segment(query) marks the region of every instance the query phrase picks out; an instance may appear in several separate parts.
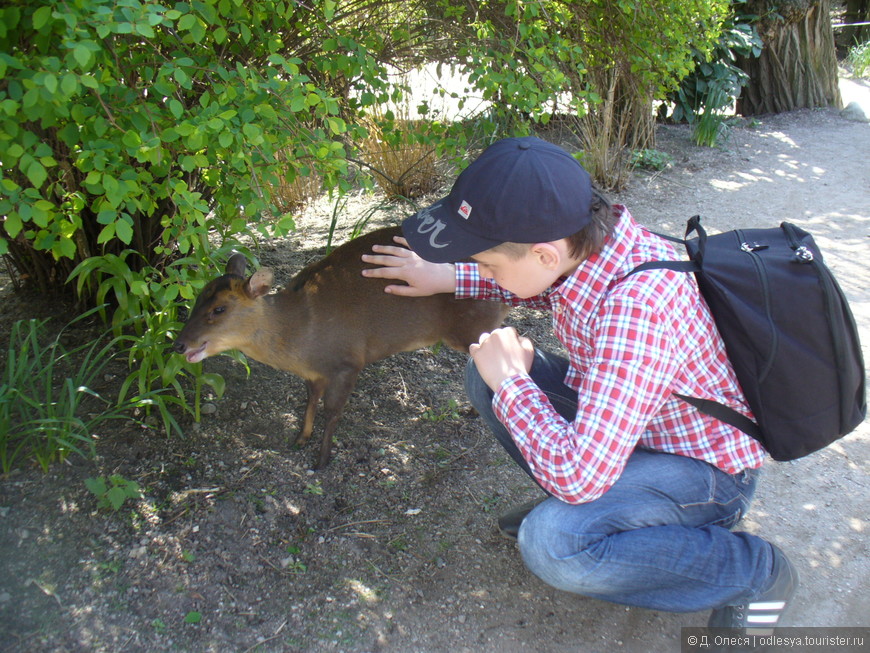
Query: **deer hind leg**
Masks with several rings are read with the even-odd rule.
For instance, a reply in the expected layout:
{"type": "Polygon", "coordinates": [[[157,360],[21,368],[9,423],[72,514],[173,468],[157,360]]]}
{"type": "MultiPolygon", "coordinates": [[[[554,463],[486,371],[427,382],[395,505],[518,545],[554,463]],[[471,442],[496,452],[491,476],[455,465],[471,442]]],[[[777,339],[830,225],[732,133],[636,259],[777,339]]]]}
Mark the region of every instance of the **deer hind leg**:
{"type": "Polygon", "coordinates": [[[307,391],[307,404],[304,414],[302,426],[293,443],[297,447],[302,447],[308,442],[312,433],[318,404],[326,389],[328,384],[325,379],[320,379],[316,380],[306,380],[305,383],[307,391]]]}
{"type": "Polygon", "coordinates": [[[331,381],[326,389],[324,396],[324,405],[325,423],[316,470],[325,467],[330,460],[333,440],[333,436],[345,405],[356,383],[360,369],[347,367],[341,370],[331,381]]]}

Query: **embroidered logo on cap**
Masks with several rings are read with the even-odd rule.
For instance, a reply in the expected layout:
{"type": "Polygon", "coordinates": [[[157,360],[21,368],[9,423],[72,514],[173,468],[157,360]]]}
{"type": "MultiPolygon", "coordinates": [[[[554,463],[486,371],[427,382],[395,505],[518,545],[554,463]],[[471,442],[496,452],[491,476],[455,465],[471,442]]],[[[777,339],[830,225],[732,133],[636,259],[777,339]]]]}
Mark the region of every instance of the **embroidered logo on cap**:
{"type": "Polygon", "coordinates": [[[439,249],[451,245],[450,241],[442,243],[438,241],[440,233],[446,228],[446,224],[440,220],[436,219],[433,214],[433,209],[440,207],[441,203],[439,202],[418,212],[417,217],[418,222],[417,227],[417,233],[422,235],[429,234],[429,246],[435,249],[439,249]]]}
{"type": "Polygon", "coordinates": [[[458,210],[460,216],[467,220],[470,216],[472,209],[471,205],[466,201],[462,201],[462,202],[458,210]]]}

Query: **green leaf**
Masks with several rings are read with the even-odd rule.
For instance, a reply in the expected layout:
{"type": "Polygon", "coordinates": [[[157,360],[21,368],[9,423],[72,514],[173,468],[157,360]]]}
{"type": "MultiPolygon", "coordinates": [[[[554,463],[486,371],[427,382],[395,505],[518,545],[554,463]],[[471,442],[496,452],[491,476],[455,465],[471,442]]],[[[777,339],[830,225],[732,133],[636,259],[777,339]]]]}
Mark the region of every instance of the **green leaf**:
{"type": "Polygon", "coordinates": [[[147,24],[137,23],[135,26],[136,32],[142,36],[151,39],[155,37],[155,33],[153,28],[147,24]]]}
{"type": "Polygon", "coordinates": [[[61,89],[66,96],[70,96],[77,92],[79,87],[79,83],[75,74],[71,73],[67,73],[62,79],[61,84],[61,89]]]}
{"type": "Polygon", "coordinates": [[[93,76],[89,74],[84,74],[80,76],[80,81],[82,85],[88,88],[95,89],[99,89],[99,84],[97,80],[93,76]]]}
{"type": "Polygon", "coordinates": [[[30,181],[34,188],[41,188],[47,177],[47,173],[43,165],[34,159],[29,165],[26,170],[25,173],[29,181],[30,181]]]}
{"type": "Polygon", "coordinates": [[[127,491],[124,487],[114,486],[106,492],[106,497],[114,511],[118,511],[121,507],[127,498],[127,491]]]}
{"type": "Polygon", "coordinates": [[[142,142],[141,137],[139,133],[133,130],[129,130],[124,133],[122,139],[122,143],[127,147],[131,149],[135,149],[141,146],[142,142]]]}
{"type": "Polygon", "coordinates": [[[225,379],[220,374],[212,373],[203,373],[200,377],[200,382],[211,387],[219,398],[223,396],[225,389],[225,379]]]}
{"type": "Polygon", "coordinates": [[[328,117],[326,120],[330,130],[334,135],[338,135],[344,133],[346,130],[346,126],[345,122],[341,118],[333,117],[328,117]]]}
{"type": "Polygon", "coordinates": [[[132,225],[123,218],[115,223],[115,234],[124,244],[129,245],[131,242],[134,234],[132,225]]]}
{"type": "Polygon", "coordinates": [[[49,93],[53,95],[57,91],[58,85],[58,80],[54,75],[49,73],[43,77],[43,84],[46,89],[49,93]]]}
{"type": "Polygon", "coordinates": [[[46,25],[51,18],[52,12],[52,6],[42,6],[33,13],[33,30],[39,31],[46,25]]]}
{"type": "Polygon", "coordinates": [[[98,497],[102,497],[105,494],[107,490],[105,478],[101,477],[96,478],[87,478],[84,482],[86,487],[90,492],[98,497]]]}
{"type": "Polygon", "coordinates": [[[114,238],[115,234],[115,222],[107,225],[103,228],[98,236],[97,240],[97,244],[103,244],[114,238]]]}
{"type": "Polygon", "coordinates": [[[176,68],[173,74],[175,79],[183,88],[187,89],[191,88],[190,79],[189,75],[181,68],[176,68]]]}
{"type": "Polygon", "coordinates": [[[75,243],[70,237],[62,237],[53,245],[53,252],[56,258],[60,258],[65,257],[73,260],[77,252],[77,248],[75,243]]]}
{"type": "Polygon", "coordinates": [[[19,212],[10,212],[6,217],[3,223],[6,233],[12,238],[16,238],[23,228],[23,224],[19,212]]]}
{"type": "Polygon", "coordinates": [[[195,25],[197,21],[197,17],[192,14],[186,14],[180,18],[177,23],[177,28],[180,30],[189,30],[195,25]]]}
{"type": "Polygon", "coordinates": [[[78,43],[73,49],[73,56],[80,66],[84,69],[89,69],[92,56],[90,50],[81,43],[78,43]]]}
{"type": "Polygon", "coordinates": [[[324,17],[327,22],[331,22],[333,19],[335,11],[337,4],[336,0],[324,0],[324,17]]]}
{"type": "Polygon", "coordinates": [[[190,33],[192,38],[195,43],[201,43],[205,36],[206,31],[205,26],[202,22],[198,21],[191,27],[190,33]]]}
{"type": "Polygon", "coordinates": [[[190,624],[197,624],[201,622],[202,616],[200,612],[194,611],[190,611],[192,612],[188,612],[184,619],[184,622],[190,624]]]}

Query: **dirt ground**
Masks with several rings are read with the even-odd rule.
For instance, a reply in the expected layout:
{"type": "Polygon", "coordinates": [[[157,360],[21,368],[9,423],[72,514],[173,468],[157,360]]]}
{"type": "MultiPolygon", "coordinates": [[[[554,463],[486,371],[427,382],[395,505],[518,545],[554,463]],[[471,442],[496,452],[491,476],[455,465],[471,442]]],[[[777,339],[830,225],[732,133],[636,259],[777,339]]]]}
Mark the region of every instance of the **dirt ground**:
{"type": "MultiPolygon", "coordinates": [[[[454,352],[426,350],[400,355],[366,368],[344,414],[332,463],[325,471],[311,472],[316,446],[293,451],[287,441],[297,427],[305,390],[300,380],[252,362],[249,378],[241,366],[222,356],[205,362],[205,370],[222,372],[228,383],[224,397],[210,401],[201,425],[186,423],[186,436],[170,438],[128,427],[101,433],[97,461],[72,460],[47,474],[24,470],[0,481],[0,650],[19,652],[301,651],[662,653],[679,650],[681,626],[705,626],[708,613],[670,614],[618,606],[552,590],[526,571],[513,543],[497,535],[497,514],[538,494],[530,481],[509,461],[471,412],[460,385],[465,357],[454,352]],[[140,483],[146,496],[116,513],[100,511],[83,480],[113,472],[140,483]]],[[[685,126],[660,126],[657,148],[673,155],[674,165],[659,173],[637,171],[628,190],[613,197],[649,226],[678,235],[687,217],[700,212],[709,230],[774,225],[787,219],[813,232],[841,283],[861,326],[866,360],[870,343],[870,124],[846,120],[834,109],[766,117],[737,125],[722,148],[706,149],[692,145],[685,126]]],[[[769,463],[752,511],[740,528],[763,535],[790,553],[804,580],[785,626],[870,626],[870,423],[854,433],[825,450],[793,463],[769,463]]],[[[274,268],[279,283],[322,252],[331,204],[311,206],[290,238],[265,247],[260,260],[274,268]]],[[[514,310],[508,320],[540,343],[554,347],[547,316],[514,310]]],[[[5,282],[4,315],[27,314],[33,301],[11,293],[5,282]]],[[[363,196],[350,201],[341,219],[346,230],[373,200],[363,196]]],[[[868,86],[853,85],[851,92],[870,99],[868,86]]],[[[396,222],[402,215],[378,213],[381,223],[396,222]]]]}

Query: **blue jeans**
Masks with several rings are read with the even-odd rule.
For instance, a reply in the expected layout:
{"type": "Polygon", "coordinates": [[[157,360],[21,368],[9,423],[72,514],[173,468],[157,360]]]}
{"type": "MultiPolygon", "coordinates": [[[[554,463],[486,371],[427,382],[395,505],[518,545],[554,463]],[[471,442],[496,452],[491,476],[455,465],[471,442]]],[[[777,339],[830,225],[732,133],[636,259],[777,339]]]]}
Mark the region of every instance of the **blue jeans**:
{"type": "MultiPolygon", "coordinates": [[[[765,590],[771,574],[773,559],[772,546],[757,536],[731,530],[747,511],[755,489],[759,469],[730,475],[704,461],[640,448],[634,450],[620,478],[602,497],[588,503],[572,505],[550,496],[524,519],[517,540],[525,564],[541,580],[559,589],[620,604],[674,612],[690,612],[742,603],[765,590]]],[[[563,358],[537,350],[530,374],[558,412],[570,422],[576,414],[577,394],[563,382],[568,363],[563,358]]],[[[469,398],[507,452],[531,476],[529,468],[509,434],[492,411],[492,392],[484,383],[471,360],[466,372],[466,388],[469,398]]]]}

